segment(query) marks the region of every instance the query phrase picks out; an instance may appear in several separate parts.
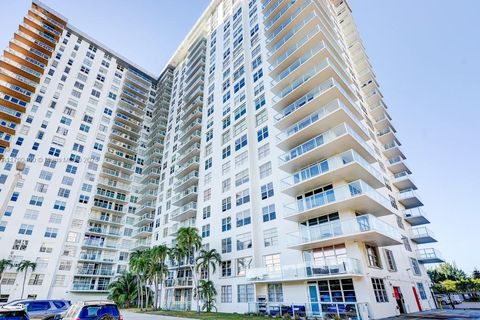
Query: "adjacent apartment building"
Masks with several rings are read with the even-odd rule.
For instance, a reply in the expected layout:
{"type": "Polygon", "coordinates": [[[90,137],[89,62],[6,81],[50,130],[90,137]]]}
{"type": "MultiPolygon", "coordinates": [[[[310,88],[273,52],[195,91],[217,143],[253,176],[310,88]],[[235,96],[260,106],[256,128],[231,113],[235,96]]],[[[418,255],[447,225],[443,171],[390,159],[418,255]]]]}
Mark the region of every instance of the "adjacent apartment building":
{"type": "MultiPolygon", "coordinates": [[[[130,252],[159,244],[173,245],[180,226],[196,226],[206,247],[216,249],[223,255],[220,267],[212,277],[218,290],[217,305],[219,311],[245,313],[295,309],[319,316],[326,313],[348,314],[352,319],[378,318],[435,307],[424,265],[443,261],[438,251],[427,245],[437,241],[425,224],[429,223],[391,118],[346,1],[329,0],[213,0],[158,77],[148,72],[69,24],[67,18],[35,0],[0,59],[0,233],[1,259],[36,261],[37,269],[27,271],[24,297],[81,299],[106,298],[108,284],[127,267],[130,252]]],[[[192,278],[187,263],[171,266],[160,301],[166,309],[194,309],[192,278]]],[[[10,267],[2,275],[0,297],[4,301],[21,298],[23,274],[10,267]]]]}

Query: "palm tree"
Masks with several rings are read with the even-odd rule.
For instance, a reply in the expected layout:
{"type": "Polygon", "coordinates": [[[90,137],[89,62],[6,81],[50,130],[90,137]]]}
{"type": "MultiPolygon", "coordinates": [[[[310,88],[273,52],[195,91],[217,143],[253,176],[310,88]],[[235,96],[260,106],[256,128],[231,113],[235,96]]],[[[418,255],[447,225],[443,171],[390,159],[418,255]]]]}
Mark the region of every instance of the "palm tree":
{"type": "MultiPolygon", "coordinates": [[[[192,261],[195,265],[195,254],[201,248],[202,239],[195,227],[182,227],[178,230],[176,239],[178,248],[184,254],[187,259],[192,261]]],[[[200,307],[198,289],[198,284],[196,279],[195,266],[190,266],[191,271],[194,285],[194,294],[196,298],[197,304],[197,311],[200,312],[200,307]]]]}
{"type": "Polygon", "coordinates": [[[12,260],[6,259],[1,259],[0,262],[0,298],[1,296],[1,283],[3,275],[3,273],[7,270],[5,269],[11,268],[13,267],[13,263],[12,260]]]}
{"type": "Polygon", "coordinates": [[[210,270],[211,268],[212,274],[216,272],[216,267],[220,264],[221,260],[221,256],[217,251],[216,249],[207,250],[205,249],[201,249],[198,256],[196,259],[197,264],[196,267],[197,272],[200,271],[206,271],[207,273],[207,280],[210,280],[210,270]]]}
{"type": "Polygon", "coordinates": [[[213,281],[209,280],[200,280],[199,289],[199,295],[203,303],[202,309],[208,311],[206,312],[211,312],[213,308],[214,309],[216,310],[215,303],[217,292],[214,285],[213,281]]]}
{"type": "Polygon", "coordinates": [[[161,288],[163,288],[164,279],[168,274],[168,267],[166,264],[166,260],[169,253],[169,248],[165,245],[154,246],[151,250],[151,258],[152,263],[151,270],[153,275],[154,289],[154,309],[158,309],[158,300],[161,295],[161,288]]]}
{"type": "Polygon", "coordinates": [[[115,301],[119,306],[127,308],[131,307],[138,298],[138,293],[137,280],[134,274],[129,272],[125,272],[116,278],[115,281],[111,282],[108,287],[109,291],[108,299],[115,301]]]}
{"type": "Polygon", "coordinates": [[[37,263],[27,260],[22,260],[17,267],[17,271],[20,272],[24,272],[23,284],[22,286],[21,299],[23,299],[24,290],[26,279],[27,273],[30,268],[33,273],[36,269],[37,265],[37,263]]]}
{"type": "Polygon", "coordinates": [[[131,254],[129,265],[131,270],[136,273],[139,297],[138,302],[139,309],[143,309],[143,301],[144,294],[143,289],[146,287],[142,284],[144,279],[148,262],[148,259],[144,251],[136,251],[131,254]]]}

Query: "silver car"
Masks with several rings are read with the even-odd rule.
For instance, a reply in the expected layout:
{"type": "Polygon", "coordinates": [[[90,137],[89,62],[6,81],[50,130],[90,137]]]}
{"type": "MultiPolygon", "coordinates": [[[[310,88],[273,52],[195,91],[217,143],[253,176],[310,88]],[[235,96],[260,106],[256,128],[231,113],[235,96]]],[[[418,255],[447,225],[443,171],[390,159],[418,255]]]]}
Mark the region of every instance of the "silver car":
{"type": "Polygon", "coordinates": [[[57,319],[59,315],[67,310],[70,306],[70,302],[65,300],[17,300],[6,304],[6,306],[23,306],[31,319],[52,320],[57,319]]]}
{"type": "Polygon", "coordinates": [[[110,301],[105,301],[101,300],[99,301],[87,301],[74,303],[61,317],[62,320],[108,320],[124,320],[118,308],[114,302],[110,301]]]}

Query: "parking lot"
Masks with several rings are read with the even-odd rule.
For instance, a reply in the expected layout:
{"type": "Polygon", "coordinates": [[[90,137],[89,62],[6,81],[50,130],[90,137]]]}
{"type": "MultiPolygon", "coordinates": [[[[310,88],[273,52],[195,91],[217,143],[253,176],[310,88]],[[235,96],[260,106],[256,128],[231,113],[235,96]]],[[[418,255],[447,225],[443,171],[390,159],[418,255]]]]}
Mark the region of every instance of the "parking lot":
{"type": "Polygon", "coordinates": [[[454,310],[450,308],[446,309],[440,309],[415,313],[388,318],[383,320],[404,320],[427,319],[467,319],[480,319],[480,302],[465,302],[455,306],[456,309],[454,310]]]}
{"type": "Polygon", "coordinates": [[[125,311],[121,311],[124,318],[124,320],[191,320],[191,319],[163,316],[159,315],[145,314],[138,313],[125,311]]]}

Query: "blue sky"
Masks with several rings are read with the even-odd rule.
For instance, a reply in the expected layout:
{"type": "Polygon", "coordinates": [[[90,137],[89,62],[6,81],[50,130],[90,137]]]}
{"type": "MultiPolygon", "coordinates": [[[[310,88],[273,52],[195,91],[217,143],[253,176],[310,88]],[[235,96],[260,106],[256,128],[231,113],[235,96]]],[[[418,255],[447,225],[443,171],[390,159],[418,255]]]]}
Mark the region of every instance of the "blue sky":
{"type": "MultiPolygon", "coordinates": [[[[455,2],[444,0],[401,1],[369,0],[351,0],[350,3],[366,48],[373,65],[405,154],[427,212],[432,223],[429,227],[433,229],[439,242],[436,247],[441,250],[448,261],[454,261],[468,272],[480,266],[480,211],[474,200],[478,196],[476,183],[480,180],[480,173],[475,164],[480,164],[480,144],[477,129],[480,129],[480,104],[476,93],[480,93],[480,42],[478,38],[478,13],[480,9],[480,1],[464,0],[455,2]]],[[[81,4],[73,1],[45,0],[45,3],[66,16],[73,25],[154,74],[159,74],[170,57],[208,4],[210,0],[133,0],[82,0],[81,4]]],[[[30,4],[28,0],[2,2],[3,13],[0,20],[0,48],[5,48],[30,4]]]]}

